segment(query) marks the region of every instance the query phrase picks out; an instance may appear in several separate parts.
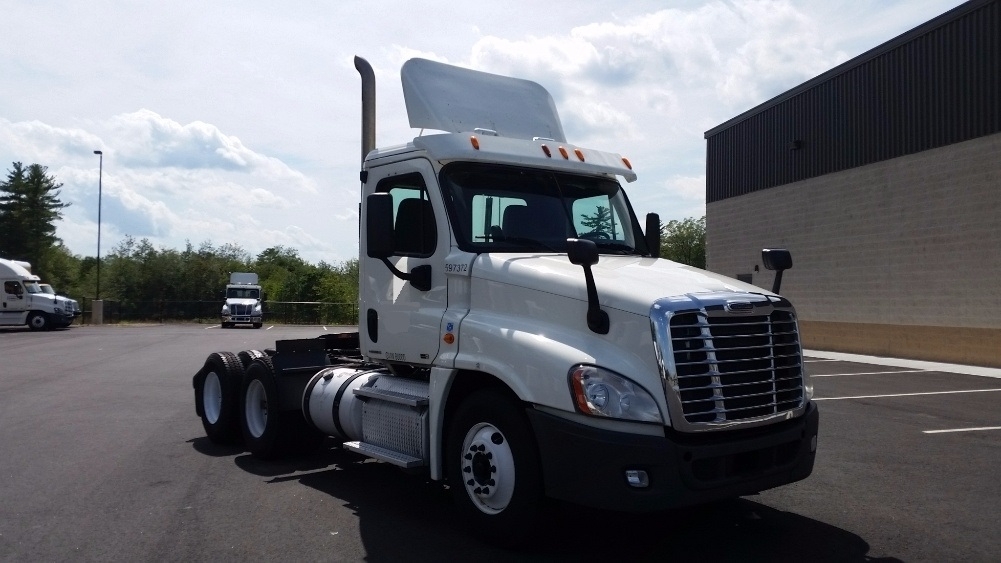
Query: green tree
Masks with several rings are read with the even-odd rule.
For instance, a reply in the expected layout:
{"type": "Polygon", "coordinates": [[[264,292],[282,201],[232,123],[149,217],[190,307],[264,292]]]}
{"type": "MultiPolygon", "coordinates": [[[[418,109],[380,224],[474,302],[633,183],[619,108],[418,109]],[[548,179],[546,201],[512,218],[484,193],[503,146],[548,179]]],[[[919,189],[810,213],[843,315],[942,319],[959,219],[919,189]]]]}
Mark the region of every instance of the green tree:
{"type": "Polygon", "coordinates": [[[581,215],[581,225],[587,228],[592,232],[603,232],[614,237],[613,219],[612,214],[609,208],[602,206],[597,206],[594,215],[581,215]]]}
{"type": "Polygon", "coordinates": [[[677,262],[704,269],[706,265],[705,242],[706,229],[705,224],[705,216],[698,219],[688,218],[680,221],[676,220],[671,221],[661,227],[660,246],[661,257],[677,262]]]}
{"type": "MultiPolygon", "coordinates": [[[[35,163],[26,168],[19,162],[14,162],[5,181],[0,184],[0,245],[0,252],[9,257],[36,263],[43,261],[45,254],[61,241],[56,237],[55,221],[62,217],[61,210],[70,204],[59,201],[61,184],[57,183],[54,177],[47,174],[47,167],[35,163]]],[[[43,276],[48,272],[38,271],[39,275],[43,276]]]]}

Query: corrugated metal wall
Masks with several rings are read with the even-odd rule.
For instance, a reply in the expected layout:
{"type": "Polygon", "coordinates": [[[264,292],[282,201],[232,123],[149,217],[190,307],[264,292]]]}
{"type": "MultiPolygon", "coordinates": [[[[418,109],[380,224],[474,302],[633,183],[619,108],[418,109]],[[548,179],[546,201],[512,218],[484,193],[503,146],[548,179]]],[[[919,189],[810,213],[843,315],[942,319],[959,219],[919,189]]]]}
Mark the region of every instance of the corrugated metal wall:
{"type": "Polygon", "coordinates": [[[929,22],[707,132],[707,203],[999,132],[1001,124],[1001,0],[973,0],[929,22]]]}

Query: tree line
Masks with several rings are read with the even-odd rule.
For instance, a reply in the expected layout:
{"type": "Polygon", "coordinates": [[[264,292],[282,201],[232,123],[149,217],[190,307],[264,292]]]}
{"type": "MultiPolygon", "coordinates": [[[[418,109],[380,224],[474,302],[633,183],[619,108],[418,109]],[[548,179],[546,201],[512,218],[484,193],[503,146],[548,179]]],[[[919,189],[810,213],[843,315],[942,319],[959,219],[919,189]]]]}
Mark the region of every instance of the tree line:
{"type": "Polygon", "coordinates": [[[183,250],[155,248],[149,240],[127,236],[101,259],[99,274],[97,258],[74,255],[56,235],[55,222],[62,217],[62,210],[69,205],[59,199],[62,186],[42,165],[14,162],[0,186],[0,257],[31,262],[33,273],[62,293],[79,301],[99,297],[125,305],[153,301],[221,301],[231,271],[254,272],[258,274],[266,299],[270,301],[352,303],[357,302],[358,272],[357,258],[336,265],[323,262],[312,264],[303,259],[294,248],[275,246],[253,256],[237,244],[213,245],[210,240],[195,246],[189,241],[183,250]]]}

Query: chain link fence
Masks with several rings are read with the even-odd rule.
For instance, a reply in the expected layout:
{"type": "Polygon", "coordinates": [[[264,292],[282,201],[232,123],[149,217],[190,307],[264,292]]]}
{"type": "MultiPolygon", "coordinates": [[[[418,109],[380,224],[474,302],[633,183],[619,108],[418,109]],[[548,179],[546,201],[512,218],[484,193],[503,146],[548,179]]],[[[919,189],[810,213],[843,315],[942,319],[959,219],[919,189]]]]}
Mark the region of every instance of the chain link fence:
{"type": "MultiPolygon", "coordinates": [[[[197,322],[209,324],[215,324],[220,322],[221,301],[176,301],[166,300],[129,302],[109,300],[104,300],[104,324],[112,324],[134,322],[197,322]]],[[[265,324],[315,325],[355,325],[358,321],[358,303],[295,302],[264,301],[263,304],[265,324]]],[[[92,298],[83,300],[80,324],[91,324],[92,298]]]]}

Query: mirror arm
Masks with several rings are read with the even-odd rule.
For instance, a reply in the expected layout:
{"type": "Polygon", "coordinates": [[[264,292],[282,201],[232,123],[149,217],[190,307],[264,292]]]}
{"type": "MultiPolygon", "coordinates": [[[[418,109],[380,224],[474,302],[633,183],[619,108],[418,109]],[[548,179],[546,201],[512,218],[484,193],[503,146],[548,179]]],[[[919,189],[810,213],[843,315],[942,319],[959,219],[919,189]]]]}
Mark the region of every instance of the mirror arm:
{"type": "Polygon", "coordinates": [[[395,267],[385,256],[380,259],[388,269],[398,278],[405,281],[410,281],[415,288],[421,291],[429,291],[432,285],[431,280],[431,275],[432,271],[430,265],[420,265],[413,268],[409,274],[402,271],[395,267]]]}
{"type": "Polygon", "coordinates": [[[589,329],[596,334],[608,334],[610,326],[609,314],[600,308],[596,286],[590,265],[583,265],[585,277],[588,300],[588,308],[586,316],[589,329]]]}

